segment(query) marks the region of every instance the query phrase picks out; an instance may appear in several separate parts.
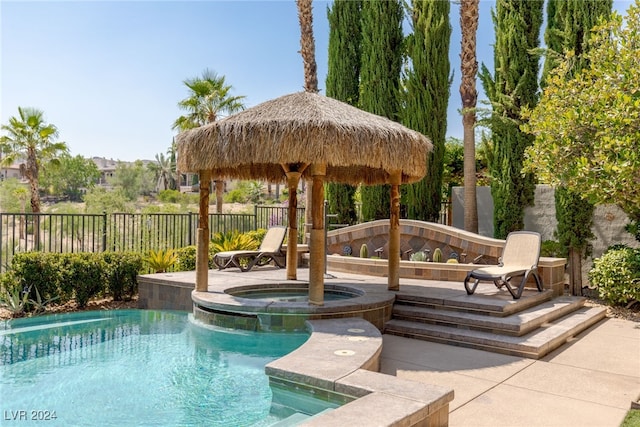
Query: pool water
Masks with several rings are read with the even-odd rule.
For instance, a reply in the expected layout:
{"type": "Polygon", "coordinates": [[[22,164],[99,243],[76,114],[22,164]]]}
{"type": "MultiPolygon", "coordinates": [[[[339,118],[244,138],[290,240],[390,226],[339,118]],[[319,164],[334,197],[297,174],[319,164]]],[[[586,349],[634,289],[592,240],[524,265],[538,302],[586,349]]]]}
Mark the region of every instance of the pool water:
{"type": "Polygon", "coordinates": [[[308,334],[212,330],[193,323],[187,313],[138,310],[117,310],[44,316],[0,322],[0,425],[14,420],[19,424],[103,426],[161,425],[166,426],[269,426],[287,415],[271,413],[272,392],[263,368],[267,363],[297,348],[308,339],[308,334]]]}

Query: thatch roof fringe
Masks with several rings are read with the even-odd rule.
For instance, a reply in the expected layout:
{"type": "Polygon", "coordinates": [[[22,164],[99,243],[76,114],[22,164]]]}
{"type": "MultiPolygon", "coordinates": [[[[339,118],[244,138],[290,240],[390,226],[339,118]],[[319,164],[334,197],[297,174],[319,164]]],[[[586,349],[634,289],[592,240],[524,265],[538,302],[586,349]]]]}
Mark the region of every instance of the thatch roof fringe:
{"type": "Polygon", "coordinates": [[[194,172],[211,169],[214,176],[245,179],[263,179],[276,182],[284,180],[284,172],[280,164],[301,163],[322,163],[327,165],[327,180],[339,182],[373,184],[387,182],[388,171],[401,170],[403,183],[419,180],[426,172],[426,156],[432,145],[425,136],[388,119],[368,113],[341,102],[317,94],[302,92],[281,97],[264,103],[214,123],[181,133],[176,139],[178,143],[178,168],[183,171],[194,172]]]}

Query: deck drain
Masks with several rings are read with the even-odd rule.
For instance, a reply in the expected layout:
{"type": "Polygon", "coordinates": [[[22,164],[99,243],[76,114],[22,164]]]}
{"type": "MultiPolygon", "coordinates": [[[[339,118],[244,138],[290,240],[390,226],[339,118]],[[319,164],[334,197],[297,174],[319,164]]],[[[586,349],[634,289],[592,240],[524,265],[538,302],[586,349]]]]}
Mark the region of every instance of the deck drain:
{"type": "Polygon", "coordinates": [[[356,333],[360,333],[365,332],[365,330],[360,328],[350,328],[346,330],[349,332],[356,333]]]}
{"type": "Polygon", "coordinates": [[[355,351],[349,350],[337,350],[333,353],[336,355],[341,356],[350,356],[355,355],[355,351]]]}

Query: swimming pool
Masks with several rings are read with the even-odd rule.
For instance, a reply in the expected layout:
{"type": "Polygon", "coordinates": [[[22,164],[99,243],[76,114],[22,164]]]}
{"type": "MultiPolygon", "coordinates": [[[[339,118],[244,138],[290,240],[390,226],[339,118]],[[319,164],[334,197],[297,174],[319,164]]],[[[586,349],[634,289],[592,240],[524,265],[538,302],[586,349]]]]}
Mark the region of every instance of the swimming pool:
{"type": "Polygon", "coordinates": [[[275,412],[272,407],[272,392],[263,368],[266,364],[293,350],[306,341],[309,334],[211,330],[193,323],[187,313],[138,310],[117,310],[54,315],[0,322],[0,418],[3,422],[20,421],[19,425],[40,424],[48,417],[51,421],[45,425],[121,426],[126,425],[157,425],[268,426],[289,415],[280,404],[275,412]]]}

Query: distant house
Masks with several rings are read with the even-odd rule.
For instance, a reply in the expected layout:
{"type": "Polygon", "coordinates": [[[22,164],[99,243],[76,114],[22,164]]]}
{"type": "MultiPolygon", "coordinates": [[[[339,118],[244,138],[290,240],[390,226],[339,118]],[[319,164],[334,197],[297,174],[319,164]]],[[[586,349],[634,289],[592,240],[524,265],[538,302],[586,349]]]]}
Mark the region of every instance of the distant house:
{"type": "Polygon", "coordinates": [[[116,169],[116,167],[119,162],[112,159],[108,159],[100,157],[92,157],[91,161],[92,160],[98,168],[100,175],[96,184],[101,187],[110,188],[110,183],[109,185],[108,179],[113,177],[116,169]]]}

